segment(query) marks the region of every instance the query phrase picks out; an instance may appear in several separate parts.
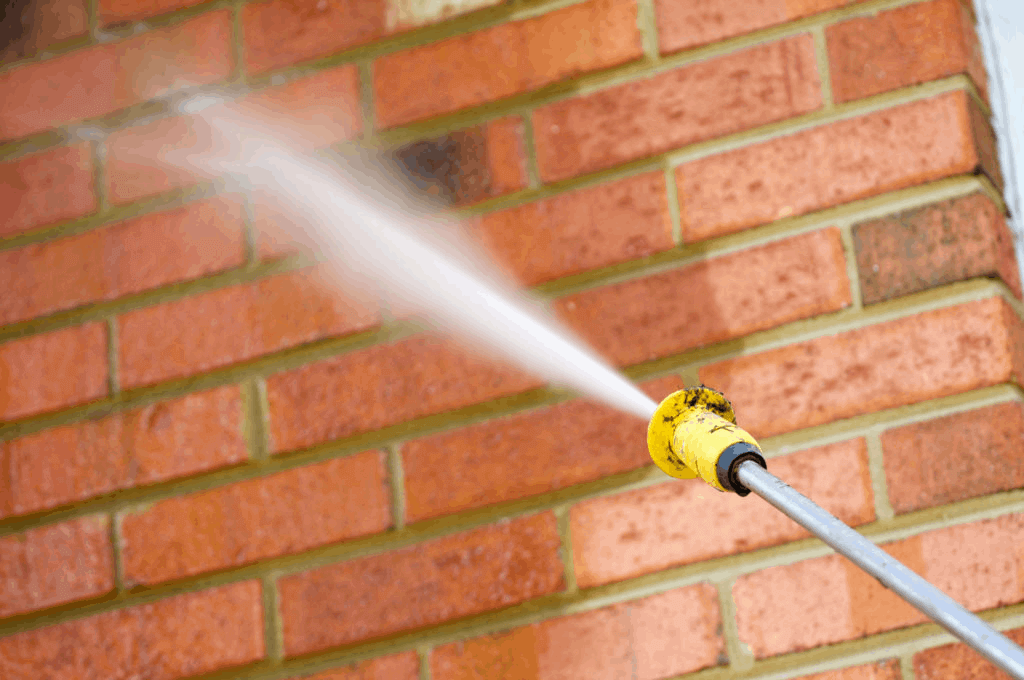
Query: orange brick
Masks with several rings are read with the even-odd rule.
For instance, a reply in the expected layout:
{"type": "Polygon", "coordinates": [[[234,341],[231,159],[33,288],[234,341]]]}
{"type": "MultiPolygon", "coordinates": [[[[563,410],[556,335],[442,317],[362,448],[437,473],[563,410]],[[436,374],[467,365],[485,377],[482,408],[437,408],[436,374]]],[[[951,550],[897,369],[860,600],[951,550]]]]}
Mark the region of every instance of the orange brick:
{"type": "MultiPolygon", "coordinates": [[[[734,586],[739,634],[758,659],[852,639],[924,622],[926,617],[851,563],[836,554],[783,566],[775,567],[741,577],[734,586]]],[[[1018,577],[1024,564],[1024,515],[1020,514],[937,530],[883,546],[888,552],[973,612],[1024,601],[1024,581],[1018,577]]]]}
{"type": "MultiPolygon", "coordinates": [[[[401,448],[405,475],[407,520],[415,521],[554,490],[649,465],[650,459],[645,446],[646,423],[613,410],[582,400],[575,401],[409,442],[401,448]]],[[[669,377],[647,383],[643,389],[654,398],[659,399],[684,386],[677,377],[669,377]]]]}
{"type": "MultiPolygon", "coordinates": [[[[762,548],[804,538],[809,534],[783,515],[770,509],[761,501],[718,492],[697,481],[673,481],[648,488],[586,501],[572,508],[570,516],[576,577],[580,587],[591,587],[668,568],[762,548]],[[715,517],[713,533],[684,519],[694,517],[715,517]]],[[[852,526],[875,520],[865,441],[858,439],[770,459],[769,468],[777,476],[852,526]]]]}
{"type": "Polygon", "coordinates": [[[67,219],[84,216],[95,211],[97,206],[93,185],[93,171],[92,158],[88,145],[81,144],[57,149],[25,157],[16,161],[0,164],[0,237],[9,236],[67,219]]]}
{"type": "Polygon", "coordinates": [[[222,367],[323,338],[339,336],[370,328],[378,322],[377,311],[341,297],[332,290],[322,286],[316,269],[275,276],[252,283],[225,288],[164,304],[129,312],[119,317],[119,367],[122,387],[132,388],[222,367]]]}
{"type": "Polygon", "coordinates": [[[1018,318],[1004,300],[993,298],[946,308],[701,367],[700,380],[729,396],[744,428],[763,437],[1014,380],[1022,376],[1024,331],[1018,318]]]}
{"type": "Polygon", "coordinates": [[[34,56],[52,45],[64,42],[71,38],[82,36],[88,32],[88,3],[84,0],[40,0],[32,3],[7,3],[6,8],[8,21],[17,13],[24,29],[20,37],[5,32],[4,46],[6,50],[0,51],[0,64],[7,63],[21,58],[34,56]]]}
{"type": "Polygon", "coordinates": [[[245,461],[248,457],[243,436],[240,394],[237,386],[227,386],[120,413],[97,420],[60,427],[0,443],[0,469],[7,471],[0,479],[0,517],[25,514],[69,504],[121,489],[156,483],[245,461]]]}
{"type": "Polygon", "coordinates": [[[121,515],[125,583],[152,584],[294,553],[383,530],[391,526],[390,501],[383,452],[372,451],[238,483],[208,491],[161,501],[139,512],[121,515]]]}
{"type": "Polygon", "coordinates": [[[497,261],[526,286],[657,253],[674,247],[663,173],[655,172],[565,194],[549,199],[486,215],[471,227],[472,232],[497,261]]]}
{"type": "Polygon", "coordinates": [[[35,630],[0,639],[0,676],[10,680],[39,680],[44,677],[64,680],[91,680],[103,677],[145,677],[154,680],[174,680],[253,662],[263,657],[263,629],[260,585],[258,581],[247,581],[204,591],[186,594],[152,603],[114,611],[35,630]]]}
{"type": "Polygon", "coordinates": [[[102,25],[118,24],[139,20],[199,4],[205,0],[98,0],[97,7],[97,12],[99,20],[102,25]]]}
{"type": "Polygon", "coordinates": [[[774,327],[791,321],[841,309],[851,303],[844,253],[838,230],[830,228],[721,256],[671,271],[595,289],[560,299],[555,306],[560,317],[604,356],[617,365],[634,364],[774,327]]]}
{"type": "Polygon", "coordinates": [[[812,37],[802,35],[687,66],[582,97],[562,101],[540,109],[533,115],[539,171],[544,181],[554,181],[652,155],[692,143],[718,137],[815,110],[822,105],[812,37]]]}
{"type": "Polygon", "coordinates": [[[637,11],[635,0],[588,0],[586,2],[521,21],[502,24],[491,28],[383,56],[374,63],[374,89],[378,123],[383,127],[391,127],[485,103],[535,89],[579,74],[611,67],[639,58],[643,54],[636,22],[637,11]]]}
{"type": "Polygon", "coordinates": [[[959,0],[932,0],[862,18],[854,19],[827,27],[826,34],[834,98],[838,102],[844,102],[907,86],[961,73],[968,73],[984,93],[986,86],[986,76],[981,48],[974,30],[970,12],[959,0]]]}
{"type": "Polygon", "coordinates": [[[285,656],[293,656],[441,623],[448,620],[507,607],[564,588],[555,517],[549,512],[445,537],[400,550],[346,562],[282,578],[278,581],[285,656]]]}
{"type": "Polygon", "coordinates": [[[656,680],[725,663],[716,590],[709,584],[701,584],[580,614],[550,620],[506,632],[436,647],[431,654],[430,661],[433,680],[483,680],[500,677],[521,680],[556,680],[574,678],[593,680],[617,680],[624,677],[639,680],[656,680]],[[679,644],[679,631],[686,631],[686,644],[679,644]]]}
{"type": "Polygon", "coordinates": [[[342,668],[330,670],[310,676],[296,676],[290,680],[418,680],[420,676],[419,672],[420,664],[418,655],[414,652],[403,653],[374,659],[342,668]]]}
{"type": "Polygon", "coordinates": [[[897,660],[884,661],[806,676],[802,676],[795,680],[903,680],[897,660]]]}
{"type": "Polygon", "coordinates": [[[13,293],[0,301],[0,324],[16,322],[98,301],[109,300],[163,285],[195,278],[243,264],[245,255],[241,205],[234,201],[216,199],[146,216],[76,236],[0,252],[0,288],[13,293]]]}
{"type": "Polygon", "coordinates": [[[681,219],[684,241],[691,242],[738,231],[788,216],[804,214],[862,198],[984,168],[988,172],[997,172],[984,163],[987,131],[979,129],[971,111],[975,106],[963,91],[956,91],[696,160],[681,165],[676,172],[681,208],[681,219]]]}
{"type": "Polygon", "coordinates": [[[985,194],[978,193],[853,226],[853,231],[862,296],[866,305],[961,280],[984,276],[1000,278],[1020,297],[1021,287],[1012,235],[999,208],[985,194]]]}
{"type": "Polygon", "coordinates": [[[0,538],[0,618],[101,595],[113,589],[113,564],[109,534],[109,519],[103,516],[93,516],[35,529],[19,534],[0,538]]]}
{"type": "MultiPolygon", "coordinates": [[[[973,680],[1012,680],[1006,673],[1001,671],[970,648],[963,644],[951,644],[923,651],[914,655],[913,660],[914,673],[917,680],[944,680],[948,678],[963,678],[973,680]]],[[[1024,647],[1024,627],[1003,632],[1010,640],[1024,647]]]]}
{"type": "Polygon", "coordinates": [[[0,374],[4,379],[0,384],[0,420],[9,420],[83,403],[106,396],[108,392],[107,335],[103,323],[90,323],[84,325],[32,336],[0,344],[0,374]]]}
{"type": "Polygon", "coordinates": [[[1010,402],[890,430],[882,435],[886,475],[890,500],[895,511],[901,513],[1013,489],[1024,487],[1024,409],[1020,403],[1010,402]]]}
{"type": "Polygon", "coordinates": [[[423,334],[399,341],[367,348],[270,377],[267,381],[272,449],[279,452],[310,446],[328,440],[345,437],[538,387],[538,381],[522,373],[473,356],[450,342],[423,334]]]}

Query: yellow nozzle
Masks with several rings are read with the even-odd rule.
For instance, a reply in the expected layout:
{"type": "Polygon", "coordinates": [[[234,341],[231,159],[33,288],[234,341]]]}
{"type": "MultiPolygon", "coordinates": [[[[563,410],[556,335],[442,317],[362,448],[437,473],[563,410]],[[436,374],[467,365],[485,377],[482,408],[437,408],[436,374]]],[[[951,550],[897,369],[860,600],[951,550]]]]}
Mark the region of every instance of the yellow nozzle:
{"type": "Polygon", "coordinates": [[[736,480],[735,471],[741,462],[751,459],[766,468],[765,460],[755,439],[735,424],[735,415],[730,403],[721,393],[706,387],[677,391],[664,399],[656,410],[648,428],[648,445],[650,455],[659,468],[672,477],[687,479],[699,477],[720,491],[732,491],[743,497],[750,492],[736,480]]]}

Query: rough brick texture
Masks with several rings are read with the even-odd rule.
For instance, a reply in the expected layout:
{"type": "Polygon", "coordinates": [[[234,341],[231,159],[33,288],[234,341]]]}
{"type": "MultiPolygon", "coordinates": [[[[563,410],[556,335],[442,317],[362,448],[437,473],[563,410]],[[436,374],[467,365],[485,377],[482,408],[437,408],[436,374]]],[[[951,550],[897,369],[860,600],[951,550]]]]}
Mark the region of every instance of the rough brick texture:
{"type": "Polygon", "coordinates": [[[97,12],[100,22],[106,25],[130,22],[188,7],[201,3],[204,0],[97,0],[97,12]]]}
{"type": "Polygon", "coordinates": [[[833,94],[835,102],[844,102],[902,87],[961,73],[968,73],[983,92],[986,88],[986,76],[981,48],[974,30],[970,12],[960,0],[931,0],[871,16],[854,19],[830,26],[826,30],[833,94]]]}
{"type": "Polygon", "coordinates": [[[522,373],[473,356],[451,342],[427,335],[418,335],[406,339],[353,352],[269,377],[267,382],[272,450],[281,452],[376,429],[415,418],[439,413],[539,386],[540,382],[522,373]]]}
{"type": "Polygon", "coordinates": [[[846,668],[834,671],[829,671],[801,677],[795,680],[904,680],[899,667],[899,662],[894,660],[846,668]]]}
{"type": "Polygon", "coordinates": [[[31,513],[83,500],[121,489],[156,483],[245,461],[247,456],[241,423],[242,417],[239,388],[231,386],[198,393],[95,420],[56,428],[0,443],[0,517],[31,513]]]}
{"type": "Polygon", "coordinates": [[[0,164],[0,237],[10,236],[59,221],[87,215],[96,209],[97,204],[94,192],[92,156],[88,145],[80,144],[24,157],[15,161],[0,164]]]}
{"type": "Polygon", "coordinates": [[[683,67],[580,98],[563,101],[538,110],[534,115],[538,167],[544,181],[555,181],[731,133],[812,111],[822,105],[811,36],[803,35],[683,67]]]}
{"type": "Polygon", "coordinates": [[[100,398],[108,394],[107,351],[107,332],[102,323],[91,323],[84,325],[32,336],[0,344],[0,420],[11,420],[82,403],[100,398]]]}
{"type": "Polygon", "coordinates": [[[109,521],[106,517],[93,516],[31,530],[21,534],[0,538],[0,618],[101,595],[113,590],[113,564],[109,534],[109,521]]]}
{"type": "Polygon", "coordinates": [[[16,322],[94,302],[109,300],[163,285],[191,279],[241,265],[244,260],[244,238],[240,203],[225,199],[213,199],[163,213],[156,213],[76,236],[0,252],[0,288],[12,293],[0,299],[0,324],[16,322]]]}
{"type": "Polygon", "coordinates": [[[800,215],[866,197],[984,168],[991,176],[998,177],[998,169],[985,160],[990,157],[988,133],[972,112],[975,106],[964,92],[957,91],[853,118],[685,163],[676,170],[683,238],[689,242],[733,232],[792,215],[800,215]]]}
{"type": "Polygon", "coordinates": [[[1019,379],[1024,366],[1021,351],[1024,335],[1020,320],[1003,299],[993,298],[954,306],[701,367],[701,381],[729,395],[743,427],[755,435],[762,437],[1019,379]]]}
{"type": "Polygon", "coordinates": [[[587,291],[558,300],[556,308],[560,317],[599,352],[617,365],[635,364],[777,326],[787,322],[841,309],[851,303],[845,260],[838,230],[831,228],[706,260],[684,268],[587,291]]]}
{"type": "MultiPolygon", "coordinates": [[[[602,406],[580,400],[409,442],[401,448],[406,485],[406,518],[414,521],[550,491],[649,465],[650,461],[644,442],[646,425],[643,421],[602,406]]],[[[658,400],[683,387],[679,378],[669,377],[644,384],[645,391],[658,400]]]]}
{"type": "MultiPolygon", "coordinates": [[[[973,680],[1010,680],[1010,676],[998,669],[972,649],[962,644],[951,644],[919,652],[913,656],[913,665],[916,680],[943,680],[947,678],[969,678],[973,680]]],[[[1004,632],[1007,637],[1018,645],[1024,646],[1024,627],[1004,632]]]]}
{"type": "Polygon", "coordinates": [[[293,553],[386,529],[391,523],[389,499],[383,452],[373,451],[279,473],[196,494],[167,499],[139,512],[128,512],[120,517],[123,540],[124,580],[128,583],[150,584],[293,553]]]}
{"type": "Polygon", "coordinates": [[[709,584],[702,584],[567,617],[553,619],[507,632],[436,647],[429,658],[433,680],[486,680],[500,677],[521,680],[554,680],[577,677],[592,680],[615,680],[628,677],[637,680],[657,680],[723,663],[724,651],[716,590],[709,584]],[[685,631],[686,644],[679,644],[680,631],[685,631]]]}
{"type": "Polygon", "coordinates": [[[1021,288],[1012,235],[999,208],[985,194],[978,193],[855,225],[853,231],[863,302],[869,304],[961,280],[983,276],[1001,278],[1020,298],[1021,288]]]}
{"type": "Polygon", "coordinates": [[[327,337],[339,336],[370,328],[378,322],[377,311],[357,302],[345,299],[323,287],[316,270],[305,270],[264,279],[255,283],[230,287],[168,303],[126,313],[119,317],[119,362],[121,386],[129,388],[182,377],[248,360],[265,354],[327,337]]]}
{"type": "Polygon", "coordinates": [[[407,548],[286,577],[279,580],[280,604],[286,655],[290,656],[365,640],[404,630],[415,629],[453,619],[505,607],[564,588],[554,515],[545,513],[430,541],[407,548]]]}
{"type": "MultiPolygon", "coordinates": [[[[580,587],[589,587],[676,566],[775,545],[810,535],[782,514],[770,510],[761,500],[717,492],[702,482],[686,480],[669,482],[645,489],[585,501],[572,508],[570,517],[576,578],[580,587]],[[714,516],[714,531],[707,531],[707,526],[691,519],[714,516]]],[[[875,520],[865,441],[858,439],[770,459],[769,468],[772,473],[824,507],[849,525],[858,525],[875,520]]]]}
{"type": "Polygon", "coordinates": [[[405,652],[400,654],[374,659],[345,667],[330,670],[310,676],[306,675],[294,677],[290,680],[419,680],[420,676],[419,670],[420,666],[419,658],[415,652],[405,652]]]}
{"type": "MultiPolygon", "coordinates": [[[[733,588],[739,633],[758,659],[850,639],[924,622],[926,617],[844,558],[829,556],[767,569],[739,578],[733,588]]],[[[973,612],[1024,600],[1024,581],[1020,577],[1024,564],[1024,516],[1017,514],[965,525],[935,530],[884,546],[888,552],[973,612]]]]}
{"type": "Polygon", "coordinates": [[[882,435],[885,469],[890,501],[895,511],[901,513],[1003,491],[1024,487],[1024,408],[1020,403],[1012,402],[966,412],[890,430],[882,435]]]}
{"type": "Polygon", "coordinates": [[[114,677],[144,677],[154,680],[174,680],[256,661],[263,656],[263,630],[260,585],[255,581],[247,581],[210,590],[186,594],[152,603],[93,616],[0,639],[0,676],[10,680],[99,680],[114,677]]]}
{"type": "Polygon", "coordinates": [[[384,56],[375,62],[373,81],[377,120],[381,127],[390,127],[489,102],[538,88],[586,72],[612,67],[640,57],[642,52],[637,24],[635,0],[588,0],[582,3],[525,20],[506,24],[384,56]]]}
{"type": "Polygon", "coordinates": [[[7,17],[12,18],[17,11],[25,29],[19,38],[5,32],[5,49],[0,51],[0,64],[5,64],[23,57],[32,57],[51,46],[80,38],[88,32],[88,2],[84,0],[39,0],[33,3],[20,3],[10,2],[5,6],[7,17]]]}

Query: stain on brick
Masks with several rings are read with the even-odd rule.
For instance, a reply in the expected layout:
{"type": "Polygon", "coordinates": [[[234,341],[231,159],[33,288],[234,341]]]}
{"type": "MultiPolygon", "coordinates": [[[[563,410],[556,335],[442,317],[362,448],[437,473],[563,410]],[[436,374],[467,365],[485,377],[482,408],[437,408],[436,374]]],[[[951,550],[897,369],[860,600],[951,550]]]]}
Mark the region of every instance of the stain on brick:
{"type": "MultiPolygon", "coordinates": [[[[974,680],[1007,680],[1009,676],[968,646],[959,642],[922,651],[913,656],[913,665],[916,680],[945,680],[953,678],[960,678],[974,680]]],[[[1024,627],[1003,632],[1012,642],[1024,647],[1024,627]]]]}

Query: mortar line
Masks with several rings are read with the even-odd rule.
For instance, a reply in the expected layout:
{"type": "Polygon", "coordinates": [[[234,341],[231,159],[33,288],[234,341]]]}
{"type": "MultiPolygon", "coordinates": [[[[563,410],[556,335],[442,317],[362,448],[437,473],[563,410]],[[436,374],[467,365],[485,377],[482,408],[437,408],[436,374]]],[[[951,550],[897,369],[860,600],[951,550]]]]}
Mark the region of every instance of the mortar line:
{"type": "Polygon", "coordinates": [[[125,591],[123,556],[123,544],[121,532],[121,517],[120,513],[112,512],[107,515],[109,522],[109,537],[111,548],[114,593],[121,596],[125,591]]]}
{"type": "Polygon", "coordinates": [[[257,463],[267,461],[270,455],[269,450],[267,419],[268,410],[265,381],[260,377],[243,382],[240,387],[242,401],[243,417],[242,423],[243,433],[250,460],[257,463]]]}
{"type": "Polygon", "coordinates": [[[563,575],[566,585],[564,593],[575,594],[579,592],[575,571],[574,557],[572,543],[570,515],[570,504],[562,504],[551,509],[555,516],[557,529],[560,541],[560,555],[563,565],[563,575]]]}
{"type": "Polygon", "coordinates": [[[913,653],[905,653],[899,656],[899,665],[901,676],[901,680],[916,680],[916,672],[913,663],[913,653]]]}
{"type": "Polygon", "coordinates": [[[375,116],[376,102],[373,81],[373,62],[365,59],[356,62],[357,71],[359,82],[360,108],[360,124],[361,130],[360,139],[369,140],[373,138],[376,131],[376,123],[375,116]]]}
{"type": "Polygon", "coordinates": [[[889,495],[884,463],[884,452],[880,435],[883,428],[879,427],[870,430],[864,434],[867,451],[869,472],[874,500],[874,508],[876,517],[879,521],[884,522],[891,520],[896,516],[889,495]]]}
{"type": "Polygon", "coordinates": [[[863,299],[863,293],[859,275],[859,269],[857,261],[858,250],[854,239],[852,225],[844,224],[839,228],[841,240],[844,252],[844,258],[846,266],[846,273],[849,280],[849,288],[851,296],[851,308],[856,309],[864,308],[863,299]]]}
{"type": "Polygon", "coordinates": [[[826,33],[824,25],[816,25],[810,31],[813,38],[817,69],[819,78],[822,102],[824,110],[831,110],[834,106],[834,100],[826,33]]]}
{"type": "Polygon", "coordinates": [[[120,372],[118,346],[119,342],[119,325],[116,316],[112,316],[106,319],[107,352],[108,386],[109,396],[116,399],[121,392],[120,387],[120,372]]]}
{"type": "Polygon", "coordinates": [[[677,247],[683,247],[683,241],[681,223],[681,213],[680,198],[674,170],[666,164],[664,168],[664,179],[665,183],[667,204],[671,228],[671,234],[673,242],[677,247]]]}
{"type": "Polygon", "coordinates": [[[432,674],[430,664],[430,659],[431,647],[426,645],[419,645],[416,649],[417,656],[419,661],[419,671],[418,676],[419,680],[432,680],[432,674]]]}
{"type": "Polygon", "coordinates": [[[275,574],[265,574],[261,579],[261,597],[264,628],[263,633],[264,637],[265,657],[272,662],[279,664],[284,659],[283,631],[279,613],[278,595],[275,574]]]}
{"type": "Polygon", "coordinates": [[[244,23],[242,19],[243,8],[247,0],[232,0],[231,6],[232,16],[231,30],[232,50],[232,55],[235,62],[234,69],[229,81],[236,84],[247,85],[249,80],[245,60],[244,23]]]}
{"type": "Polygon", "coordinates": [[[406,527],[406,513],[405,480],[403,463],[400,445],[393,444],[386,447],[387,455],[387,464],[392,516],[393,531],[400,531],[406,527]]]}
{"type": "Polygon", "coordinates": [[[96,215],[105,215],[111,211],[107,188],[107,150],[105,138],[90,139],[93,163],[93,192],[96,199],[96,215]]]}
{"type": "Polygon", "coordinates": [[[722,637],[725,643],[725,652],[727,656],[729,668],[733,671],[746,671],[753,667],[755,660],[740,638],[736,617],[737,613],[732,591],[735,582],[734,578],[720,581],[715,583],[722,627],[722,637]]]}
{"type": "Polygon", "coordinates": [[[534,190],[540,188],[543,184],[540,174],[536,151],[535,133],[532,115],[527,111],[520,114],[520,118],[523,122],[523,143],[525,158],[525,166],[527,177],[527,188],[534,190]]]}
{"type": "Polygon", "coordinates": [[[657,63],[660,59],[660,50],[656,19],[656,13],[653,0],[637,0],[637,26],[640,32],[644,55],[649,62],[657,63]]]}
{"type": "Polygon", "coordinates": [[[87,0],[87,31],[89,35],[94,41],[98,39],[99,19],[98,0],[87,0]]]}
{"type": "Polygon", "coordinates": [[[255,206],[249,192],[245,192],[241,200],[244,258],[244,266],[246,270],[251,271],[255,270],[261,262],[261,256],[259,251],[260,233],[255,218],[255,206]]]}

